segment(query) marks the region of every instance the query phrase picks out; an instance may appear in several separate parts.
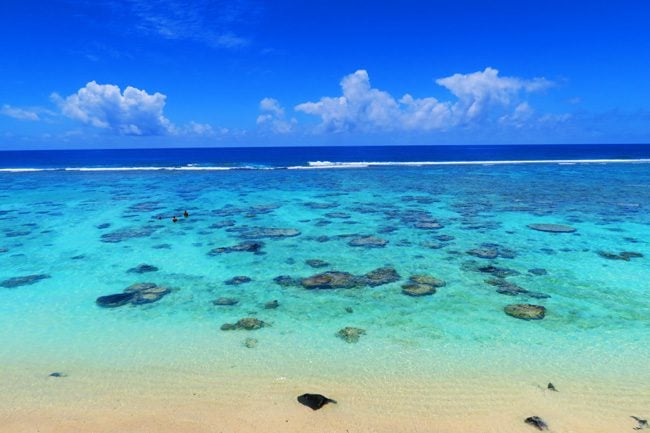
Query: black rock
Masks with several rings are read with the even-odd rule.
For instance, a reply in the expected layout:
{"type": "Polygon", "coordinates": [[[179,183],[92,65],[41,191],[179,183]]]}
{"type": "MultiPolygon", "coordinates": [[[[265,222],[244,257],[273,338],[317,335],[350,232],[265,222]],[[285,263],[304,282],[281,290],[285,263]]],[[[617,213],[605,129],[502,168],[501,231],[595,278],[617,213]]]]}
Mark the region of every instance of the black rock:
{"type": "Polygon", "coordinates": [[[648,421],[645,419],[641,419],[641,418],[634,416],[632,416],[630,417],[637,421],[638,425],[632,429],[637,430],[639,430],[644,429],[648,427],[648,421]]]}
{"type": "Polygon", "coordinates": [[[113,308],[122,306],[127,304],[132,301],[135,296],[137,292],[131,292],[127,293],[122,293],[103,296],[96,298],[96,304],[101,307],[108,308],[113,308]]]}
{"type": "Polygon", "coordinates": [[[321,408],[328,403],[332,403],[336,404],[337,402],[320,394],[311,394],[307,393],[297,397],[297,401],[302,404],[312,409],[313,410],[317,410],[321,408]]]}
{"type": "Polygon", "coordinates": [[[537,416],[533,416],[526,418],[524,421],[525,423],[535,427],[540,430],[547,430],[548,428],[547,424],[539,417],[537,416]]]}
{"type": "Polygon", "coordinates": [[[18,277],[14,277],[0,282],[0,287],[9,288],[13,288],[21,286],[30,285],[34,284],[44,279],[50,278],[50,275],[44,274],[33,274],[35,275],[30,275],[18,277]]]}

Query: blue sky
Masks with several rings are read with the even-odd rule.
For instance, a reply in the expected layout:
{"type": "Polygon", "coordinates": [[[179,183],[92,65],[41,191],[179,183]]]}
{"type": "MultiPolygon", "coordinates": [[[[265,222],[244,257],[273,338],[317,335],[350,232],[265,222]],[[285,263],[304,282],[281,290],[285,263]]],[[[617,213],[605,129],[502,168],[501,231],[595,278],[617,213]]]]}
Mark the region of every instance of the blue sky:
{"type": "Polygon", "coordinates": [[[125,0],[50,1],[2,0],[0,10],[0,149],[300,145],[516,143],[650,143],[650,50],[650,3],[639,1],[433,1],[385,1],[125,0]]]}

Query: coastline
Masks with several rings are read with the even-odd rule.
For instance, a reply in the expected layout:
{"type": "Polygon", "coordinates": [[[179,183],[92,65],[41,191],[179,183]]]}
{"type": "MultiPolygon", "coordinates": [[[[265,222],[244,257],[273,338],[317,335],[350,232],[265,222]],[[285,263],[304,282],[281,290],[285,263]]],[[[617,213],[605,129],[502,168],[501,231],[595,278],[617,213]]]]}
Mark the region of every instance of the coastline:
{"type": "Polygon", "coordinates": [[[338,378],[276,377],[272,374],[252,375],[245,372],[219,369],[203,373],[156,368],[147,371],[80,368],[68,377],[53,378],[35,371],[35,365],[4,369],[3,392],[0,398],[0,432],[15,433],[50,432],[54,433],[89,432],[251,432],[416,432],[433,431],[454,433],[472,431],[508,432],[529,431],[522,419],[532,415],[542,416],[554,432],[606,432],[627,430],[635,426],[629,415],[644,413],[650,403],[650,389],[628,383],[605,381],[563,381],[559,392],[548,391],[520,376],[509,376],[508,380],[472,373],[458,377],[414,377],[407,380],[403,377],[353,378],[344,373],[338,378]],[[297,403],[295,397],[305,392],[319,392],[337,399],[338,403],[313,411],[297,403]]]}

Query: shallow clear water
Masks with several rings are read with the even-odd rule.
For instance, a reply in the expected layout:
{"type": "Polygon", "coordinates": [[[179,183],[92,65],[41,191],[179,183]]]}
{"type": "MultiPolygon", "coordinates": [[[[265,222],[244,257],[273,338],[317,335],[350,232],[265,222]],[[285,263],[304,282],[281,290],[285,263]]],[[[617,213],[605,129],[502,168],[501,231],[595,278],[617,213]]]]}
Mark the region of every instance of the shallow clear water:
{"type": "Polygon", "coordinates": [[[51,276],[33,284],[0,289],[0,362],[6,365],[51,360],[52,367],[73,370],[76,363],[130,367],[148,365],[191,369],[212,364],[241,365],[262,370],[275,363],[316,374],[345,375],[346,366],[369,374],[427,374],[434,359],[437,371],[519,372],[543,383],[549,373],[568,376],[607,374],[632,380],[649,375],[644,366],[650,354],[646,339],[650,335],[649,260],[650,218],[650,172],[646,164],[577,165],[404,167],[298,171],[158,172],[49,172],[0,173],[0,281],[39,273],[51,276]],[[281,287],[272,280],[281,274],[302,278],[332,269],[360,275],[387,265],[395,267],[402,280],[375,287],[309,291],[300,286],[281,287]],[[97,297],[117,293],[135,282],[154,282],[174,290],[156,303],[105,309],[94,304],[97,297]],[[209,250],[239,244],[245,227],[294,228],[300,236],[264,240],[263,255],[243,251],[209,256],[209,250]],[[484,281],[494,276],[475,269],[490,264],[519,272],[506,281],[551,296],[546,299],[503,295],[484,281]],[[408,297],[400,289],[412,274],[428,274],[447,281],[433,296],[408,297]],[[529,302],[547,307],[546,319],[526,322],[503,314],[504,305],[529,302]],[[220,331],[220,326],[252,315],[271,325],[255,331],[220,331]],[[375,235],[389,242],[379,249],[349,246],[353,235],[375,235]],[[535,223],[567,224],[578,229],[575,233],[558,234],[535,231],[526,226],[535,223]],[[347,344],[335,334],[346,325],[365,329],[358,343],[347,344]],[[498,249],[505,256],[487,260],[466,254],[473,248],[498,249]],[[645,256],[619,260],[603,258],[598,252],[639,252],[645,256]],[[140,275],[126,272],[141,263],[155,265],[160,271],[140,275]],[[211,303],[220,296],[239,299],[236,306],[218,307],[211,303]],[[225,280],[244,274],[254,281],[240,285],[226,285],[225,280]],[[329,262],[331,266],[315,270],[304,262],[311,258],[329,262]],[[443,226],[437,229],[416,228],[417,223],[434,219],[443,226]],[[249,350],[243,343],[247,337],[258,339],[258,346],[249,350]],[[264,309],[265,302],[278,299],[278,309],[264,309]],[[532,268],[545,268],[547,275],[530,274],[532,268]],[[249,359],[264,360],[251,367],[249,359]],[[219,229],[211,225],[231,221],[219,229]]]}

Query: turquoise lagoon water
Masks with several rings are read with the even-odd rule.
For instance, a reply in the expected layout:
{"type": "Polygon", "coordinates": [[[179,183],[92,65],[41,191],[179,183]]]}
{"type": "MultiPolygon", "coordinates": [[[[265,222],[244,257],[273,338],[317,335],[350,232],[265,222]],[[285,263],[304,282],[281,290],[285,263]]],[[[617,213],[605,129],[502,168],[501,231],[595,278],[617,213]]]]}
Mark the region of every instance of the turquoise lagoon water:
{"type": "Polygon", "coordinates": [[[37,172],[0,174],[0,280],[45,273],[49,278],[13,288],[0,288],[0,361],[5,365],[32,365],[73,374],[77,365],[123,368],[195,369],[217,365],[241,366],[280,375],[299,369],[302,374],[344,375],[347,368],[372,374],[423,374],[458,371],[522,373],[538,384],[559,377],[609,374],[632,382],[648,376],[650,321],[650,266],[650,171],[647,164],[526,165],[402,167],[319,170],[37,172]],[[301,278],[334,269],[361,275],[383,266],[394,266],[402,280],[375,287],[329,290],[307,290],[300,286],[283,287],[273,281],[279,275],[301,278]],[[174,290],[156,303],[107,309],[96,306],[96,297],[117,293],[135,282],[154,282],[174,290]],[[209,256],[211,249],[237,245],[248,228],[297,228],[299,236],[263,239],[263,255],[243,251],[209,256]],[[485,281],[493,276],[476,268],[491,265],[518,271],[506,280],[531,291],[550,295],[547,299],[503,295],[485,281]],[[447,281],[433,296],[413,297],[402,294],[401,287],[412,274],[428,274],[447,281]],[[533,303],[547,307],[546,319],[526,322],[503,314],[504,306],[514,303],[533,303]],[[220,326],[245,317],[256,317],[271,325],[255,331],[221,331],[220,326]],[[530,230],[528,223],[563,223],[576,228],[576,233],[558,234],[530,230]],[[389,242],[382,248],[350,247],[355,235],[374,235],[389,242]],[[366,332],[357,343],[347,343],[335,335],[344,326],[362,327],[366,332]],[[477,247],[503,251],[502,257],[487,260],[466,254],[477,247]],[[618,260],[603,258],[598,252],[639,252],[646,257],[618,260]],[[156,273],[134,274],[126,270],[145,262],[160,268],[156,273]],[[221,307],[211,304],[219,296],[239,299],[236,306],[221,307]],[[225,280],[244,274],[254,281],[240,285],[226,285],[225,280]],[[309,259],[323,259],[331,266],[315,270],[304,262],[309,259]],[[442,226],[436,229],[418,228],[416,223],[435,219],[442,226]],[[259,341],[253,350],[243,346],[249,336],[259,341]],[[265,302],[279,300],[278,309],[264,309],[265,302]],[[547,270],[544,276],[527,272],[535,267],[547,270]]]}

